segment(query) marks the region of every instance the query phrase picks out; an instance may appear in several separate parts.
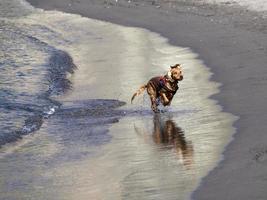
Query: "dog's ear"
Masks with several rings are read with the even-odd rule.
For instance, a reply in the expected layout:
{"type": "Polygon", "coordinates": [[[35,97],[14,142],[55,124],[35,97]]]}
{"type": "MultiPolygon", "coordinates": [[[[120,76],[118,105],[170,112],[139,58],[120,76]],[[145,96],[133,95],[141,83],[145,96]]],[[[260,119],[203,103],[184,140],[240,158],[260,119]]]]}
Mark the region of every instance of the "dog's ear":
{"type": "Polygon", "coordinates": [[[172,69],[177,68],[182,66],[180,64],[176,64],[172,66],[169,67],[172,69]]]}

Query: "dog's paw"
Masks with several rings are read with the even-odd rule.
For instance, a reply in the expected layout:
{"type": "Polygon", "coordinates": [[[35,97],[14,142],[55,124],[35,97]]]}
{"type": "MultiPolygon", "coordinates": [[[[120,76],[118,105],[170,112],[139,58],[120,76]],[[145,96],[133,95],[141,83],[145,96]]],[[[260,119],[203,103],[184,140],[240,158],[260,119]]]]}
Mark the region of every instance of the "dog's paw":
{"type": "Polygon", "coordinates": [[[162,101],[158,98],[157,97],[155,104],[156,102],[156,106],[159,106],[161,102],[162,101]]]}
{"type": "Polygon", "coordinates": [[[157,108],[152,108],[153,112],[155,113],[159,113],[161,111],[157,108]]]}

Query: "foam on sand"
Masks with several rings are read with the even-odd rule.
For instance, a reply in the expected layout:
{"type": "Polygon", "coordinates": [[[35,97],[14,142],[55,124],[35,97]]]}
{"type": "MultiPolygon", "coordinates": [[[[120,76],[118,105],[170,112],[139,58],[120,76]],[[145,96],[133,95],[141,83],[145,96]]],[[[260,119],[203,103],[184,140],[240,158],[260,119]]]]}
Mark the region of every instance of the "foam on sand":
{"type": "Polygon", "coordinates": [[[238,4],[237,5],[243,6],[250,10],[259,11],[267,11],[267,1],[265,0],[205,0],[205,2],[212,3],[227,4],[234,5],[238,4]]]}

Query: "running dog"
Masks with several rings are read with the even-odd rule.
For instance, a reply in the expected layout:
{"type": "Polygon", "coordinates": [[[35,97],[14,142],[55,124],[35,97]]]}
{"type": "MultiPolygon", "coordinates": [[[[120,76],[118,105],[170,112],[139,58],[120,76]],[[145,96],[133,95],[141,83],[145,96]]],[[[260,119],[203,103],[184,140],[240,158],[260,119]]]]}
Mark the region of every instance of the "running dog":
{"type": "Polygon", "coordinates": [[[183,80],[183,75],[182,71],[181,66],[180,64],[175,64],[177,65],[171,66],[169,71],[166,75],[162,76],[153,77],[153,78],[149,80],[147,84],[141,86],[133,95],[131,99],[131,103],[133,102],[134,98],[142,93],[143,93],[146,89],[151,101],[151,108],[155,113],[159,112],[158,106],[160,101],[164,106],[170,106],[173,97],[179,88],[178,86],[178,82],[183,80]]]}

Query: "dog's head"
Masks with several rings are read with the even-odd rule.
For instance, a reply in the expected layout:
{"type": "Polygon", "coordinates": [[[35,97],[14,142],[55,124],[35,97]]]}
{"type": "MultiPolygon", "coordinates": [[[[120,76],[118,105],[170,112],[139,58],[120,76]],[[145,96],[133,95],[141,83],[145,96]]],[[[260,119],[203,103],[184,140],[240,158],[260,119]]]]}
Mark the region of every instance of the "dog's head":
{"type": "Polygon", "coordinates": [[[180,64],[175,64],[174,66],[170,66],[171,69],[170,70],[172,79],[176,81],[182,81],[183,79],[183,74],[182,69],[180,64]]]}

